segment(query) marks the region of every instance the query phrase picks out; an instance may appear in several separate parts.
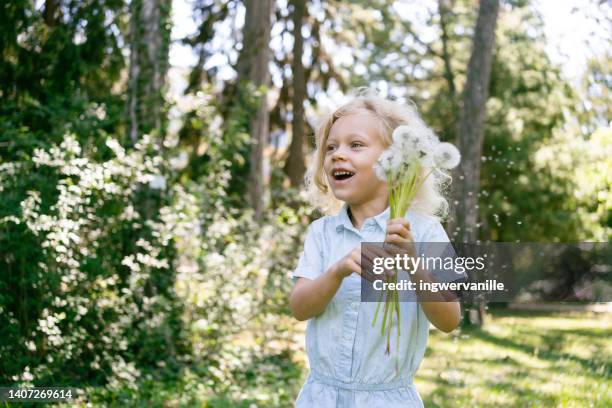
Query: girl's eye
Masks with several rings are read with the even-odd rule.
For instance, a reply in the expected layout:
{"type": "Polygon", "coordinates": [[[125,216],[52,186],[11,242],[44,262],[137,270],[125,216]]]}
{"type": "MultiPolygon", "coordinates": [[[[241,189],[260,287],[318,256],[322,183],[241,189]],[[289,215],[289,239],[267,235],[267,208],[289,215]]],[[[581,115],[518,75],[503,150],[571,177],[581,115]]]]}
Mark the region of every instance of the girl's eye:
{"type": "Polygon", "coordinates": [[[353,142],[351,145],[351,147],[355,148],[357,147],[361,147],[364,145],[358,142],[353,142]]]}
{"type": "Polygon", "coordinates": [[[336,147],[333,145],[328,145],[326,149],[327,151],[331,151],[336,147]]]}

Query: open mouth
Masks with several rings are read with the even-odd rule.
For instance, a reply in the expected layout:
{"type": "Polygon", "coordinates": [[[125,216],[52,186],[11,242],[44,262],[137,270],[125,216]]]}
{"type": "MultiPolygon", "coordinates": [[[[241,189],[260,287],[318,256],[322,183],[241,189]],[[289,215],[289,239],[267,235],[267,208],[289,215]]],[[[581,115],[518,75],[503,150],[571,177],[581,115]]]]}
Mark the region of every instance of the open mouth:
{"type": "Polygon", "coordinates": [[[352,177],[355,173],[348,171],[342,170],[338,170],[333,172],[333,178],[338,181],[346,180],[352,177]]]}

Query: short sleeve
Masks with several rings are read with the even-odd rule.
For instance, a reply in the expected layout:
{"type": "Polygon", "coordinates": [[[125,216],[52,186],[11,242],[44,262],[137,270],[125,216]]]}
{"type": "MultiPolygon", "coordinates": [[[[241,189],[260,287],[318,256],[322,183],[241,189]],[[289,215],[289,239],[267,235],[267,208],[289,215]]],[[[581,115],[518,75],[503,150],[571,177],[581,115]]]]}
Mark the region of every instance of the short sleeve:
{"type": "Polygon", "coordinates": [[[323,252],[321,232],[316,220],[315,222],[311,223],[307,231],[303,251],[300,256],[296,267],[291,275],[294,281],[301,277],[313,280],[315,279],[323,273],[323,252]]]}

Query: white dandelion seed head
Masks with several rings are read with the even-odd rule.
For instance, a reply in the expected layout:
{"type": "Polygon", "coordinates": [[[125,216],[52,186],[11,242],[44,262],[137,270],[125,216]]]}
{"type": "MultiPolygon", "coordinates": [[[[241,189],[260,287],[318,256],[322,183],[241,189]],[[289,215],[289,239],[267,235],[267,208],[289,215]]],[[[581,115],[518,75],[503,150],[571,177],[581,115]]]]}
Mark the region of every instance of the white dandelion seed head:
{"type": "Polygon", "coordinates": [[[383,181],[387,181],[387,175],[385,171],[382,166],[378,163],[373,166],[377,178],[383,181]]]}
{"type": "Polygon", "coordinates": [[[435,145],[432,149],[428,149],[421,152],[420,162],[423,167],[431,168],[436,167],[435,161],[434,159],[435,145]]]}
{"type": "Polygon", "coordinates": [[[390,164],[390,153],[386,149],[380,156],[377,160],[377,164],[375,166],[379,167],[383,172],[388,173],[391,167],[390,164]]]}
{"type": "Polygon", "coordinates": [[[393,143],[396,145],[402,146],[404,145],[406,140],[410,137],[411,129],[408,125],[402,125],[395,128],[392,134],[393,143]]]}
{"type": "Polygon", "coordinates": [[[409,147],[414,150],[420,150],[426,143],[423,130],[418,128],[419,127],[414,127],[409,134],[406,140],[409,147]]]}
{"type": "Polygon", "coordinates": [[[460,154],[457,148],[453,145],[449,143],[439,143],[436,147],[433,159],[436,166],[437,167],[445,169],[451,169],[455,167],[459,164],[460,160],[460,154]]]}
{"type": "Polygon", "coordinates": [[[426,128],[423,135],[424,142],[424,146],[431,150],[432,152],[434,151],[436,146],[440,143],[440,141],[437,135],[430,128],[426,128]]]}
{"type": "Polygon", "coordinates": [[[406,161],[406,155],[407,151],[398,146],[392,145],[388,150],[390,157],[390,168],[396,171],[401,167],[402,163],[406,161]]]}
{"type": "Polygon", "coordinates": [[[388,176],[392,177],[397,174],[398,170],[401,165],[402,159],[401,150],[398,149],[397,146],[392,145],[382,153],[377,161],[377,165],[380,169],[379,172],[384,172],[385,175],[384,180],[388,176]]]}
{"type": "Polygon", "coordinates": [[[434,132],[421,121],[416,121],[408,125],[403,125],[396,128],[393,133],[393,145],[402,150],[405,160],[410,160],[419,159],[428,154],[433,154],[435,146],[440,142],[434,132]]]}

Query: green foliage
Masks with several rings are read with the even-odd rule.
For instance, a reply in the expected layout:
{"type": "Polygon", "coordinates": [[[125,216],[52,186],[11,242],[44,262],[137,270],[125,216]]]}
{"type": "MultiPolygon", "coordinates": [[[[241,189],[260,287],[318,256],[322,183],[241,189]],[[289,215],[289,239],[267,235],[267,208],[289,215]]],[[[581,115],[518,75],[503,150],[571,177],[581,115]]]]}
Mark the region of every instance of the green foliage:
{"type": "Polygon", "coordinates": [[[248,189],[248,180],[250,169],[250,133],[251,119],[256,116],[260,99],[266,95],[266,88],[257,89],[250,83],[244,82],[235,86],[235,94],[226,106],[222,106],[217,102],[213,102],[214,93],[211,86],[205,86],[202,91],[196,94],[197,107],[186,114],[184,124],[179,133],[180,143],[183,148],[190,152],[188,166],[183,173],[192,180],[196,180],[207,175],[225,172],[227,178],[223,187],[226,192],[225,206],[236,209],[243,209],[248,206],[248,200],[244,199],[248,189]]]}
{"type": "Polygon", "coordinates": [[[598,201],[596,191],[609,191],[612,184],[604,178],[598,181],[575,175],[583,160],[597,167],[606,166],[606,150],[604,138],[586,143],[577,128],[572,125],[572,116],[576,116],[575,101],[581,97],[561,76],[559,68],[553,66],[543,50],[544,36],[538,29],[542,24],[529,9],[518,8],[506,15],[499,28],[491,87],[491,97],[488,103],[487,133],[484,145],[480,204],[483,223],[482,238],[508,242],[518,240],[527,241],[570,242],[582,240],[606,240],[606,214],[604,209],[592,205],[598,201]],[[587,189],[590,193],[578,193],[587,189]]]}
{"type": "MultiPolygon", "coordinates": [[[[296,357],[302,334],[288,314],[287,296],[292,286],[289,275],[301,250],[305,227],[317,215],[307,204],[303,192],[285,188],[280,161],[270,168],[271,203],[259,223],[254,220],[245,197],[248,188],[250,125],[261,97],[276,96],[275,89],[259,89],[217,79],[218,67],[208,66],[217,22],[237,18],[241,2],[196,1],[203,20],[196,37],[186,40],[201,56],[187,87],[194,103],[177,137],[168,134],[164,143],[144,137],[133,149],[125,147],[126,60],[129,9],[123,0],[56,1],[60,10],[49,16],[31,1],[7,2],[0,7],[0,268],[0,383],[15,385],[82,385],[87,392],[78,403],[114,406],[290,406],[306,372],[296,357]]],[[[511,1],[501,14],[492,77],[481,181],[481,238],[503,241],[609,240],[611,235],[611,135],[607,127],[609,79],[608,57],[591,61],[582,91],[589,102],[577,108],[578,95],[545,56],[541,21],[526,1],[511,1]]],[[[381,85],[383,93],[414,99],[427,119],[444,139],[453,141],[475,17],[472,1],[452,1],[444,17],[433,8],[422,18],[395,10],[400,1],[313,2],[309,7],[305,42],[309,108],[315,108],[319,94],[338,85],[381,85]],[[439,37],[444,22],[448,36],[444,45],[439,37]]],[[[491,326],[491,332],[463,333],[468,352],[511,349],[499,375],[511,374],[498,384],[485,384],[501,400],[522,405],[534,400],[564,404],[588,402],[570,391],[557,398],[524,384],[526,369],[514,370],[514,360],[549,367],[557,359],[567,359],[570,374],[584,377],[575,394],[591,386],[603,390],[598,401],[608,402],[609,368],[595,357],[592,364],[555,339],[555,334],[584,346],[587,336],[594,356],[601,352],[600,341],[608,332],[575,327],[563,320],[578,333],[537,334],[541,323],[509,320],[491,326]],[[512,394],[514,383],[528,390],[528,397],[512,394]],[[509,327],[517,327],[521,338],[512,338],[509,327]]],[[[282,2],[278,4],[280,49],[274,49],[273,73],[283,82],[270,128],[285,131],[291,97],[290,50],[286,48],[290,12],[282,2]]],[[[427,365],[423,377],[437,392],[423,392],[427,402],[437,405],[441,394],[469,406],[472,397],[436,372],[430,379],[427,365]]],[[[446,356],[457,356],[454,340],[435,337],[429,360],[443,367],[446,356]]],[[[160,104],[160,118],[150,114],[143,119],[165,123],[168,112],[159,92],[137,107],[143,112],[155,111],[149,104],[160,104]]],[[[166,70],[170,3],[163,3],[161,65],[166,70]]],[[[485,362],[472,371],[485,372],[500,362],[485,362]]],[[[141,122],[143,134],[152,124],[141,122]]]]}
{"type": "MultiPolygon", "coordinates": [[[[606,212],[595,208],[586,200],[576,199],[576,190],[582,188],[568,167],[558,168],[553,161],[535,160],[551,143],[557,145],[557,152],[578,157],[569,147],[553,142],[563,134],[562,141],[579,140],[584,133],[581,128],[591,129],[593,120],[600,125],[605,114],[606,85],[609,80],[603,61],[592,61],[585,85],[595,105],[591,114],[576,109],[580,94],[561,76],[560,68],[552,63],[545,52],[546,39],[543,32],[543,23],[530,2],[514,2],[500,14],[497,30],[482,158],[479,206],[479,239],[508,242],[523,241],[574,241],[582,239],[606,239],[601,227],[608,222],[606,212]],[[572,123],[575,117],[580,121],[579,127],[572,123]]],[[[374,22],[370,34],[359,40],[361,57],[354,65],[351,82],[356,85],[370,85],[384,83],[381,92],[414,100],[428,122],[444,140],[455,142],[461,90],[466,78],[466,68],[472,45],[471,30],[475,23],[476,11],[471,2],[457,1],[428,10],[424,18],[405,13],[400,15],[393,6],[383,7],[381,12],[353,4],[354,15],[346,16],[347,26],[368,17],[374,22]],[[425,41],[421,36],[425,26],[432,27],[425,41]],[[378,31],[385,33],[384,41],[376,41],[378,31]]],[[[588,161],[600,160],[593,149],[581,150],[590,154],[588,161]]],[[[611,185],[599,180],[598,187],[609,192],[611,185]]]]}
{"type": "Polygon", "coordinates": [[[574,239],[588,241],[609,242],[612,237],[612,170],[612,132],[609,128],[599,130],[588,137],[575,136],[571,128],[565,131],[556,132],[548,144],[539,148],[534,157],[536,171],[543,173],[550,181],[550,185],[556,186],[553,191],[557,192],[559,187],[567,183],[569,187],[563,194],[563,203],[572,213],[579,225],[576,229],[574,239]]]}
{"type": "Polygon", "coordinates": [[[116,132],[120,127],[122,117],[123,101],[120,95],[112,91],[125,64],[120,45],[122,0],[102,0],[93,2],[62,2],[59,14],[45,19],[41,10],[36,10],[31,1],[8,2],[0,8],[0,52],[3,56],[0,66],[0,156],[9,161],[19,156],[22,150],[30,152],[37,146],[48,146],[52,143],[60,143],[65,133],[74,133],[80,142],[99,143],[106,133],[116,132]]]}
{"type": "Polygon", "coordinates": [[[0,267],[5,272],[0,277],[2,317],[0,355],[12,357],[1,359],[1,383],[50,384],[113,381],[131,381],[138,377],[140,364],[150,365],[160,361],[173,361],[186,351],[180,328],[180,305],[176,300],[172,262],[173,258],[171,213],[167,206],[172,196],[166,191],[161,157],[154,154],[155,146],[146,140],[128,153],[113,139],[106,140],[109,159],[101,161],[91,159],[72,135],[67,135],[62,143],[47,149],[36,149],[30,160],[4,163],[0,167],[0,190],[3,196],[0,206],[0,246],[3,250],[0,267]],[[145,197],[148,202],[159,201],[160,212],[145,217],[139,204],[145,197]]]}
{"type": "Polygon", "coordinates": [[[172,160],[163,160],[153,142],[146,140],[126,152],[117,141],[108,138],[105,150],[94,154],[108,159],[94,161],[72,136],[68,135],[60,146],[36,150],[30,160],[5,163],[0,167],[3,199],[0,209],[0,245],[5,253],[0,268],[9,272],[2,276],[0,306],[6,319],[0,332],[0,354],[16,356],[2,361],[3,383],[35,384],[88,382],[107,383],[110,390],[134,383],[156,365],[175,367],[181,362],[210,368],[200,374],[220,386],[229,382],[240,361],[229,358],[238,350],[232,341],[246,332],[257,334],[257,344],[242,352],[244,359],[279,352],[267,349],[269,342],[286,334],[272,330],[287,311],[286,295],[290,289],[288,274],[296,261],[309,213],[283,206],[267,213],[262,223],[255,223],[250,212],[240,212],[228,207],[231,161],[217,158],[225,153],[211,145],[209,171],[196,182],[177,183],[181,176],[171,170],[172,160]]]}

